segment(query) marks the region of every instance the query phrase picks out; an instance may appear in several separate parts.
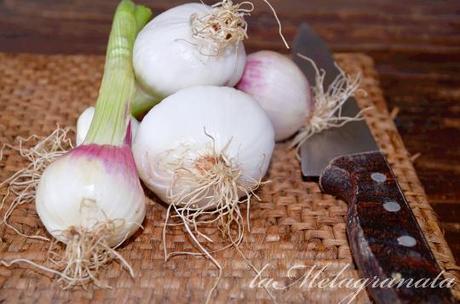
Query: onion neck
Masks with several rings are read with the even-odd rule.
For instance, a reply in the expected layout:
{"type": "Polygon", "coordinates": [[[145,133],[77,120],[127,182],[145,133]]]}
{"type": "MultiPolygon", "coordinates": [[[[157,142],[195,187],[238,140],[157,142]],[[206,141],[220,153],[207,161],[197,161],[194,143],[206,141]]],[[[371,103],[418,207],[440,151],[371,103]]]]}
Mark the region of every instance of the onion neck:
{"type": "Polygon", "coordinates": [[[148,111],[160,102],[166,97],[162,95],[151,90],[147,90],[141,85],[139,81],[138,81],[134,95],[131,104],[131,115],[138,119],[142,118],[148,111]]]}
{"type": "Polygon", "coordinates": [[[132,58],[134,42],[138,33],[148,21],[152,14],[150,9],[140,5],[136,5],[130,0],[122,0],[116,10],[109,39],[107,50],[103,76],[98,98],[94,117],[87,135],[83,144],[95,144],[120,146],[124,144],[126,135],[130,112],[130,105],[136,90],[135,78],[132,63],[132,58]]]}

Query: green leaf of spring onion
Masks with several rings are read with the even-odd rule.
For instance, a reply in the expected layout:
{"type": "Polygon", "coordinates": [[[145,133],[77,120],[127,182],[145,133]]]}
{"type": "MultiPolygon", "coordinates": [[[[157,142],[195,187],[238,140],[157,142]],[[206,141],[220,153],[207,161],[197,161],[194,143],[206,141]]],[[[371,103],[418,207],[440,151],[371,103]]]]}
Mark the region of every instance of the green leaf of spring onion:
{"type": "Polygon", "coordinates": [[[117,8],[114,17],[106,54],[106,60],[104,69],[104,73],[96,105],[95,114],[89,130],[84,142],[84,144],[105,144],[121,146],[124,143],[130,110],[130,104],[136,90],[136,85],[132,62],[133,44],[138,33],[148,21],[152,14],[150,9],[143,6],[134,4],[131,0],[122,0],[117,8]]]}

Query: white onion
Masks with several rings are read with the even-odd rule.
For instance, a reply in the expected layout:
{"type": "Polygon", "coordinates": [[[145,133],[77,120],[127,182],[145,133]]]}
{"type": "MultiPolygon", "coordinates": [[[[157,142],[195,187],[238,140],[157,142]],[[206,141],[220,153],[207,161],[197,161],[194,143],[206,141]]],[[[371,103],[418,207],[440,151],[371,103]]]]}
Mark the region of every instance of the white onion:
{"type": "MultiPolygon", "coordinates": [[[[249,95],[235,89],[226,87],[200,86],[182,90],[168,97],[146,115],[141,123],[133,145],[133,153],[139,174],[144,183],[164,201],[168,203],[172,203],[171,194],[193,192],[198,185],[200,176],[213,167],[213,156],[218,155],[225,157],[231,164],[232,168],[240,173],[237,183],[248,191],[254,186],[258,184],[267,171],[274,146],[274,132],[271,122],[262,109],[249,95]],[[181,180],[177,175],[179,167],[189,169],[193,177],[181,180]]],[[[219,195],[217,186],[194,202],[201,207],[208,204],[207,197],[219,195]]],[[[238,197],[248,193],[240,190],[238,197]]]]}
{"type": "Polygon", "coordinates": [[[276,140],[283,140],[290,137],[304,125],[312,109],[312,101],[309,84],[306,78],[302,72],[292,60],[285,56],[271,51],[259,51],[248,56],[246,65],[243,76],[237,86],[237,88],[253,96],[267,113],[271,120],[275,130],[276,140]]]}
{"type": "Polygon", "coordinates": [[[166,242],[166,229],[171,225],[181,225],[199,251],[214,263],[219,272],[215,283],[208,296],[208,302],[222,275],[223,268],[212,255],[213,250],[220,250],[239,245],[243,239],[245,226],[239,204],[248,202],[247,211],[249,215],[249,203],[251,198],[267,171],[274,146],[274,132],[272,124],[263,110],[252,97],[231,87],[199,86],[181,90],[165,99],[144,117],[133,144],[133,153],[139,174],[145,185],[169,205],[166,214],[163,230],[163,236],[165,259],[178,254],[189,254],[194,255],[198,253],[185,251],[168,253],[166,242]],[[213,223],[218,226],[222,236],[228,240],[229,244],[218,249],[211,250],[201,243],[203,239],[213,241],[206,231],[200,231],[203,225],[208,226],[213,223]],[[239,199],[246,196],[244,200],[239,199]]]}
{"type": "Polygon", "coordinates": [[[106,55],[103,75],[96,104],[96,110],[89,109],[84,116],[91,116],[94,111],[94,119],[81,118],[80,125],[86,120],[91,122],[89,129],[84,130],[86,137],[82,144],[74,148],[68,134],[69,128],[64,129],[58,128],[48,136],[41,139],[34,135],[20,142],[18,148],[14,147],[29,163],[1,184],[8,185],[7,194],[11,192],[15,197],[11,200],[3,219],[4,224],[21,236],[51,242],[46,257],[29,256],[14,258],[0,259],[0,264],[9,267],[16,264],[26,264],[55,277],[64,290],[78,285],[86,289],[92,282],[98,287],[109,287],[104,279],[100,279],[100,274],[110,262],[115,260],[134,277],[134,270],[116,249],[141,227],[145,214],[145,196],[138,176],[131,149],[131,136],[128,110],[136,92],[136,82],[132,64],[132,51],[136,34],[151,17],[151,10],[141,5],[137,5],[130,0],[123,0],[118,5],[114,15],[106,55]],[[6,222],[17,206],[34,202],[38,216],[48,232],[53,237],[39,235],[36,230],[31,236],[6,222]],[[45,258],[46,264],[34,262],[45,258]],[[29,147],[31,138],[36,145],[29,147]]]}
{"type": "MultiPolygon", "coordinates": [[[[95,110],[95,107],[91,106],[87,108],[80,114],[80,115],[77,121],[76,140],[76,146],[80,145],[84,141],[90,127],[92,119],[93,119],[95,110]]],[[[135,118],[131,116],[131,132],[132,138],[134,138],[136,134],[139,124],[139,123],[135,118]]]]}
{"type": "Polygon", "coordinates": [[[129,146],[120,147],[90,144],[91,145],[81,145],[71,151],[48,166],[41,177],[36,196],[36,207],[38,215],[49,233],[59,240],[67,244],[73,240],[68,235],[74,227],[80,234],[85,230],[90,231],[100,224],[113,222],[115,224],[112,230],[106,236],[105,243],[112,248],[129,237],[140,227],[145,216],[145,197],[136,170],[129,146]]]}
{"type": "Polygon", "coordinates": [[[195,38],[192,32],[191,18],[194,14],[200,18],[216,10],[206,5],[197,3],[188,3],[170,9],[157,16],[141,30],[135,42],[133,62],[136,75],[139,82],[146,92],[151,94],[167,96],[181,89],[198,85],[235,86],[242,74],[246,58],[245,50],[242,42],[240,41],[233,45],[229,45],[218,54],[213,51],[214,46],[212,40],[200,39],[195,38]]]}

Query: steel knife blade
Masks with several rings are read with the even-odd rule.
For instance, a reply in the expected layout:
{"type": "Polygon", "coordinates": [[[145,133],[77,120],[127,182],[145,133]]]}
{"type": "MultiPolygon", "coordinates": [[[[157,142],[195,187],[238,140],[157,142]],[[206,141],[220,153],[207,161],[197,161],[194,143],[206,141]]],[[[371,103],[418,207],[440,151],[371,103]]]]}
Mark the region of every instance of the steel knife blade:
{"type": "MultiPolygon", "coordinates": [[[[410,281],[443,279],[442,272],[404,195],[390,166],[376,144],[366,121],[349,122],[342,127],[326,130],[308,139],[301,147],[301,164],[304,177],[309,178],[319,177],[319,182],[323,192],[337,196],[348,203],[347,222],[347,235],[355,264],[363,277],[381,282],[385,280],[399,283],[392,286],[368,285],[367,292],[376,303],[457,303],[449,288],[416,288],[403,283],[410,281]]],[[[306,24],[301,24],[293,45],[293,59],[304,73],[311,85],[315,84],[315,73],[310,63],[296,55],[299,53],[312,59],[318,67],[325,70],[326,74],[324,85],[328,86],[339,73],[332,56],[324,41],[306,24]]],[[[351,98],[344,104],[343,115],[353,116],[360,110],[355,100],[351,98]]]]}
{"type": "MultiPolygon", "coordinates": [[[[307,179],[317,179],[321,172],[329,163],[334,158],[341,155],[362,152],[375,151],[379,150],[370,131],[365,122],[361,120],[347,123],[343,127],[325,130],[319,134],[315,134],[309,139],[307,144],[302,145],[300,151],[302,160],[301,164],[303,176],[307,179]]],[[[324,86],[329,86],[339,73],[334,60],[328,48],[321,38],[306,24],[302,24],[294,41],[293,48],[293,58],[296,63],[304,73],[311,85],[315,85],[315,71],[311,64],[296,55],[299,53],[313,59],[318,67],[326,72],[324,82],[324,86]]],[[[355,116],[360,110],[352,96],[344,105],[342,109],[342,115],[351,117],[355,116]]]]}

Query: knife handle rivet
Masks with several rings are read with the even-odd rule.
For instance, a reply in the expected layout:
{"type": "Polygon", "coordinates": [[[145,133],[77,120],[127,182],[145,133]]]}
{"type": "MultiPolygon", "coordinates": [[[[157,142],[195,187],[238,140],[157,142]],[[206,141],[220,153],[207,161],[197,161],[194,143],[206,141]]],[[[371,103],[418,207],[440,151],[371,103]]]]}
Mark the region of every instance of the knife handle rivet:
{"type": "Polygon", "coordinates": [[[393,201],[388,201],[383,204],[384,209],[389,212],[398,212],[401,208],[399,204],[397,202],[393,201]]]}
{"type": "Polygon", "coordinates": [[[398,240],[398,244],[407,247],[411,247],[415,246],[417,242],[416,239],[410,236],[406,235],[398,237],[397,242],[398,240]]]}
{"type": "Polygon", "coordinates": [[[378,172],[375,172],[371,174],[371,179],[378,183],[382,183],[386,181],[386,175],[383,174],[378,172]]]}

